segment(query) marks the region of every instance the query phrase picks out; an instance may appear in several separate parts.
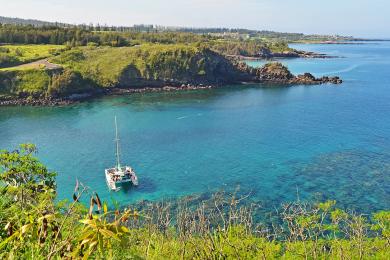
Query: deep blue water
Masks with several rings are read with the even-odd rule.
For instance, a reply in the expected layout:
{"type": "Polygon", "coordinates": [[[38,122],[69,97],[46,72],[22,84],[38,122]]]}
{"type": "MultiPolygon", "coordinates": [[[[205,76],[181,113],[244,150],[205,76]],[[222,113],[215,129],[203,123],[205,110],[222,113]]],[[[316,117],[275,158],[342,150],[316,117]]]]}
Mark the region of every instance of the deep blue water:
{"type": "MultiPolygon", "coordinates": [[[[103,200],[116,200],[125,205],[142,199],[156,200],[213,191],[223,188],[229,189],[239,186],[242,192],[251,192],[251,199],[261,201],[267,208],[296,198],[298,192],[300,199],[336,199],[341,207],[355,208],[367,212],[381,209],[390,208],[390,43],[383,42],[360,45],[294,45],[294,47],[343,57],[334,59],[299,59],[281,60],[295,73],[312,72],[316,75],[338,75],[345,81],[342,85],[303,86],[272,88],[263,88],[259,85],[227,87],[222,89],[168,93],[141,94],[117,97],[108,97],[67,107],[48,108],[16,107],[0,107],[0,148],[11,149],[21,143],[32,142],[38,146],[40,158],[52,169],[58,171],[58,199],[71,198],[76,178],[99,193],[103,200]],[[108,191],[104,176],[104,169],[114,165],[114,115],[118,117],[122,149],[122,162],[132,165],[139,174],[140,187],[113,193],[108,191]]],[[[249,62],[256,67],[261,62],[249,62]]]]}

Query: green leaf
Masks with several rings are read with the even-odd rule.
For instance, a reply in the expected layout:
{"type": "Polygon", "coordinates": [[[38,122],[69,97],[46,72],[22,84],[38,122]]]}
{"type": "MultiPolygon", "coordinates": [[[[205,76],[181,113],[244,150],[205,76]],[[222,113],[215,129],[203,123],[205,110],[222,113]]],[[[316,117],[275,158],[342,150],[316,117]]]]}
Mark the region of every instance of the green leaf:
{"type": "Polygon", "coordinates": [[[103,205],[103,210],[105,214],[108,212],[107,204],[104,202],[103,205]]]}
{"type": "Polygon", "coordinates": [[[0,250],[4,248],[8,243],[9,242],[13,239],[18,235],[19,235],[19,232],[15,232],[14,234],[7,238],[3,241],[0,243],[0,250]]]}

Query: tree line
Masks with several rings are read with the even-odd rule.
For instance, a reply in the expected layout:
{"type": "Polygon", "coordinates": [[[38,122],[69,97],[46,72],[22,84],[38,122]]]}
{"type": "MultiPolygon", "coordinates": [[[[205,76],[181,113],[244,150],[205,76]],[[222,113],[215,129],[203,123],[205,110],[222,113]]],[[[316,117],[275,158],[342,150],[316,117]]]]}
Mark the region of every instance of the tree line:
{"type": "Polygon", "coordinates": [[[66,44],[74,46],[84,46],[91,43],[99,45],[120,46],[125,46],[134,45],[146,42],[153,43],[163,43],[167,44],[180,43],[186,43],[203,42],[217,38],[207,35],[199,35],[191,33],[167,32],[137,32],[139,31],[127,32],[123,27],[117,27],[113,28],[92,26],[92,27],[82,25],[69,27],[49,26],[18,25],[4,24],[0,24],[0,43],[13,44],[56,44],[61,45],[66,44]]]}
{"type": "Polygon", "coordinates": [[[72,28],[64,28],[53,26],[36,27],[31,25],[24,26],[20,25],[0,25],[0,43],[17,44],[56,44],[60,45],[67,44],[75,46],[76,45],[86,45],[89,43],[95,43],[101,45],[123,46],[127,45],[126,39],[118,33],[113,32],[113,33],[108,32],[104,33],[96,33],[92,31],[76,27],[72,28]]]}

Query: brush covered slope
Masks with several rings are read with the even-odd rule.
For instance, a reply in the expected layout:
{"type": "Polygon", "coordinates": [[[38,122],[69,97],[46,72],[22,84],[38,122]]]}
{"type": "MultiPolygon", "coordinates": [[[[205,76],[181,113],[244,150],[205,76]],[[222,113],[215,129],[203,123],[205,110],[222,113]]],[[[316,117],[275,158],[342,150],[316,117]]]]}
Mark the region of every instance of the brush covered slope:
{"type": "Polygon", "coordinates": [[[94,94],[112,88],[133,88],[173,86],[184,84],[198,85],[203,84],[219,85],[239,82],[249,78],[245,72],[241,71],[227,58],[208,49],[184,45],[165,45],[156,44],[131,47],[78,47],[51,58],[50,62],[60,65],[62,68],[52,69],[9,69],[0,71],[0,98],[23,98],[30,97],[35,99],[52,98],[63,98],[73,94],[94,94]]]}
{"type": "Polygon", "coordinates": [[[54,105],[58,103],[64,103],[60,100],[52,100],[55,98],[68,98],[76,94],[94,93],[96,88],[94,83],[84,79],[79,73],[66,69],[58,69],[52,70],[31,68],[33,69],[28,69],[4,71],[0,71],[0,100],[5,105],[19,104],[54,105]]]}
{"type": "Polygon", "coordinates": [[[132,47],[121,47],[117,48],[105,47],[86,47],[76,48],[59,56],[52,59],[52,62],[59,64],[78,72],[85,78],[92,80],[100,87],[112,87],[116,86],[121,87],[154,86],[162,86],[168,83],[219,84],[230,83],[240,80],[241,72],[227,59],[208,49],[186,45],[177,45],[148,44],[132,47]]]}

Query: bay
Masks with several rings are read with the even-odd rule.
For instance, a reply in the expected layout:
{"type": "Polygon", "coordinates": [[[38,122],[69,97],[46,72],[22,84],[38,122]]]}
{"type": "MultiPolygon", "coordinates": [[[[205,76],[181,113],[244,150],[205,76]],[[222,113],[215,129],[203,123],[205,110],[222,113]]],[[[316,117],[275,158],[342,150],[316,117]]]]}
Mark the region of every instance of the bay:
{"type": "MultiPolygon", "coordinates": [[[[35,143],[39,150],[38,157],[52,169],[57,171],[58,199],[71,199],[76,178],[95,191],[106,201],[114,200],[124,205],[142,200],[154,201],[239,187],[242,192],[251,193],[251,199],[259,201],[271,209],[281,203],[299,198],[320,200],[335,199],[340,206],[368,212],[390,208],[390,42],[373,42],[368,44],[330,45],[293,45],[294,48],[340,56],[332,59],[280,59],[294,73],[313,72],[315,76],[330,75],[340,76],[344,81],[343,85],[302,86],[265,88],[260,85],[230,86],[219,89],[141,94],[116,97],[106,97],[66,107],[0,107],[0,149],[14,149],[19,143],[35,143]],[[140,186],[110,193],[105,182],[104,169],[114,165],[114,115],[118,118],[121,143],[121,159],[123,163],[133,165],[139,176],[140,186]]],[[[264,62],[248,61],[251,66],[261,66],[264,62]]]]}

